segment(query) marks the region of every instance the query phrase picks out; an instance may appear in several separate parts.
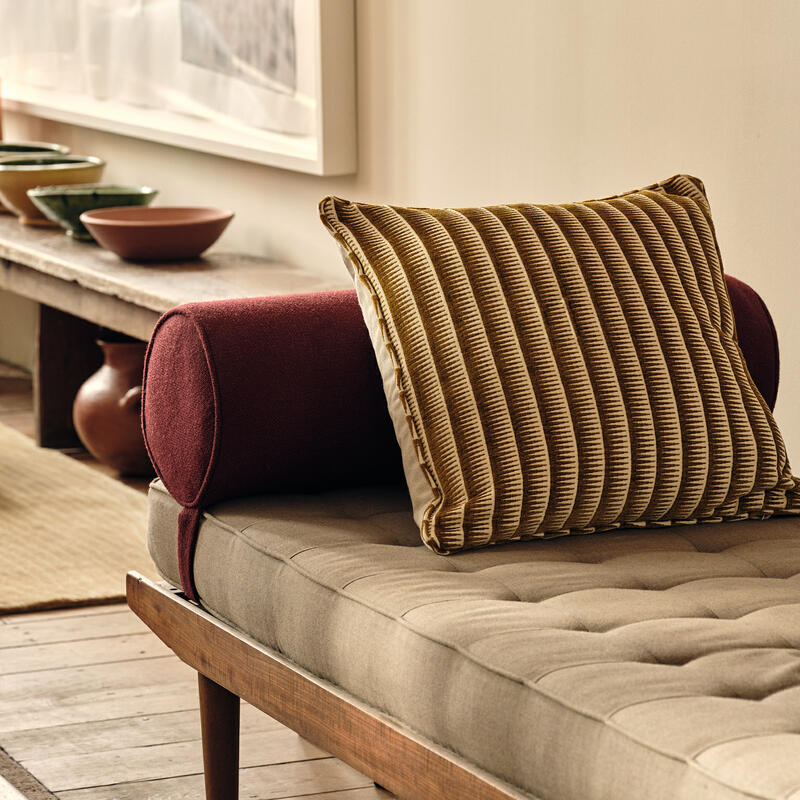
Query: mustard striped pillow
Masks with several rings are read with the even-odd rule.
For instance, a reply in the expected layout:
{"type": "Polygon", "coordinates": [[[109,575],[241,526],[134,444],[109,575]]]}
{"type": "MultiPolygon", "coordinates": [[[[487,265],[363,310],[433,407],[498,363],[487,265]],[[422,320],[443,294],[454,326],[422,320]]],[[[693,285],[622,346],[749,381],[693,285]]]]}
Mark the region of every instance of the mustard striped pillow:
{"type": "Polygon", "coordinates": [[[616,528],[758,517],[800,509],[782,437],[767,406],[750,377],[740,351],[708,202],[700,180],[678,176],[641,190],[601,200],[559,205],[512,205],[459,209],[427,209],[358,204],[329,196],[320,203],[321,219],[345,250],[381,370],[422,541],[440,554],[504,541],[616,528]]]}

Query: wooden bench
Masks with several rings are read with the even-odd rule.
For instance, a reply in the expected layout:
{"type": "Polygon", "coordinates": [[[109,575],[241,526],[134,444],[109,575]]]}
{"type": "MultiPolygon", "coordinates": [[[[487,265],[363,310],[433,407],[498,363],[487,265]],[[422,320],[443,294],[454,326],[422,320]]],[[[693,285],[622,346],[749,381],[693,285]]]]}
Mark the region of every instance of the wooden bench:
{"type": "Polygon", "coordinates": [[[34,396],[37,443],[42,446],[65,449],[79,445],[71,420],[72,401],[80,385],[99,367],[103,359],[95,341],[103,327],[146,341],[160,316],[167,309],[186,302],[287,294],[349,287],[347,275],[332,279],[261,257],[234,253],[212,252],[203,258],[187,262],[141,264],[128,263],[95,245],[72,240],[59,229],[21,226],[15,217],[0,214],[0,289],[38,302],[34,374],[34,396]]]}

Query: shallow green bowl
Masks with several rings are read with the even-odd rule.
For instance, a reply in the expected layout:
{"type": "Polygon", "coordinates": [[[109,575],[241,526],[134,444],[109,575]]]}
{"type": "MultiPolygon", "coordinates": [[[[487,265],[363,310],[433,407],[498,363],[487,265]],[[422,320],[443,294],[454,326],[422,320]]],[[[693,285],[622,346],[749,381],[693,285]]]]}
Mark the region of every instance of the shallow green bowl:
{"type": "Polygon", "coordinates": [[[40,142],[16,142],[0,141],[0,158],[4,158],[19,157],[29,155],[47,154],[66,155],[70,153],[70,149],[68,146],[54,143],[40,142]]]}
{"type": "Polygon", "coordinates": [[[40,186],[27,191],[28,197],[47,218],[59,224],[66,229],[67,235],[83,241],[93,241],[93,238],[80,220],[80,215],[86,211],[119,206],[146,206],[157,196],[157,190],[144,186],[122,186],[102,184],[76,184],[72,185],[40,186]]]}

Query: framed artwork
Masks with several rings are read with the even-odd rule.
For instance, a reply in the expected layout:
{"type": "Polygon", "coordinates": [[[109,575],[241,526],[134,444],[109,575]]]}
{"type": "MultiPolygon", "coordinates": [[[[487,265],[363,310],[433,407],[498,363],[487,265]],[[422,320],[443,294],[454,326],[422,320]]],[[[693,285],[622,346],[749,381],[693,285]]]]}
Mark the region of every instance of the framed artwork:
{"type": "Polygon", "coordinates": [[[0,74],[3,78],[3,103],[10,109],[52,119],[313,174],[347,174],[356,170],[355,42],[353,0],[23,0],[0,0],[0,74]]]}

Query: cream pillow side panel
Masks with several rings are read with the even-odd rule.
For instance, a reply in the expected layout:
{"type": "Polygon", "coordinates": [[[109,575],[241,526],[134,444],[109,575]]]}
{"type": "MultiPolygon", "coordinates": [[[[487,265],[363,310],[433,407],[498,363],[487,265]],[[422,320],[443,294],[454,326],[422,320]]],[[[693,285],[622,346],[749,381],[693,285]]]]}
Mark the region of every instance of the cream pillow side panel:
{"type": "Polygon", "coordinates": [[[413,514],[416,524],[421,527],[426,510],[433,504],[436,499],[431,483],[417,456],[418,448],[406,410],[402,403],[396,377],[396,368],[383,335],[375,306],[372,290],[357,272],[344,249],[340,248],[341,255],[353,280],[359,302],[382,379],[389,413],[402,455],[403,468],[413,506],[413,514]]]}

